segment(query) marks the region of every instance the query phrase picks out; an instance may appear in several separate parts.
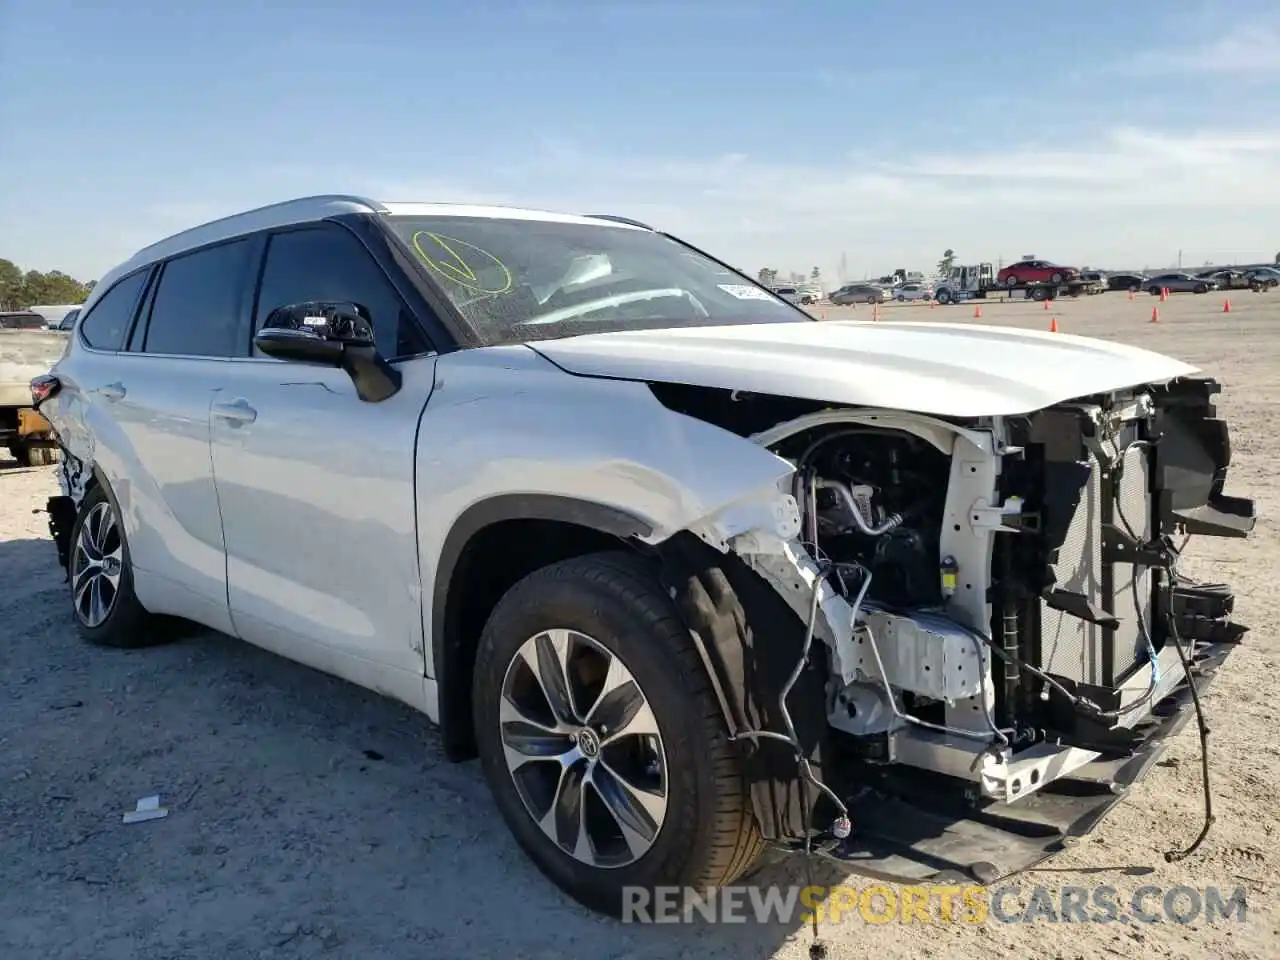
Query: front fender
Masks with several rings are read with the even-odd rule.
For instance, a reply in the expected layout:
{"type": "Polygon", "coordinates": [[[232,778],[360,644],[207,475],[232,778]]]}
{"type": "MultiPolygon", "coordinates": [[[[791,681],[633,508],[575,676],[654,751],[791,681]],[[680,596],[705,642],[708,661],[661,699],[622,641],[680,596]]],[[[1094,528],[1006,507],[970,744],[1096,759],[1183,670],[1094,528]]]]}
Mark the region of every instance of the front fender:
{"type": "Polygon", "coordinates": [[[723,539],[763,523],[791,528],[783,482],[794,471],[790,463],[745,438],[663,407],[644,384],[568,375],[526,347],[456,352],[439,359],[437,387],[424,413],[419,432],[416,491],[424,583],[436,581],[444,543],[464,513],[484,501],[511,495],[549,498],[588,505],[635,522],[634,536],[649,544],[661,543],[679,531],[693,528],[723,550],[723,539]]]}
{"type": "Polygon", "coordinates": [[[654,545],[668,542],[680,531],[691,530],[714,547],[725,551],[727,538],[750,529],[764,529],[784,537],[799,529],[798,508],[781,484],[792,472],[792,465],[749,440],[663,407],[643,383],[572,376],[523,346],[457,352],[438,360],[436,388],[421,417],[417,444],[415,484],[427,673],[438,685],[437,713],[451,757],[468,757],[469,675],[464,648],[468,641],[449,625],[453,609],[469,543],[491,525],[518,518],[560,521],[615,537],[654,545]]]}

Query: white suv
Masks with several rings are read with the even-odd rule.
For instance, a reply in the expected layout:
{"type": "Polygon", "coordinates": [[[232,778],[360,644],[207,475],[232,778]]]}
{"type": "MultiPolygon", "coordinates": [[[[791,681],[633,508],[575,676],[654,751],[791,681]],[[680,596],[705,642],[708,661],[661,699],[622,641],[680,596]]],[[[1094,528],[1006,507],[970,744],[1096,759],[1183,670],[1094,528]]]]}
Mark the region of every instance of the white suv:
{"type": "Polygon", "coordinates": [[[514,209],[322,197],[287,202],[200,226],[147,247],[97,284],[59,362],[31,385],[65,452],[49,517],[79,631],[92,643],[137,648],[166,638],[165,615],[198,622],[403,701],[436,720],[451,758],[478,758],[510,831],[544,872],[583,903],[617,914],[635,891],[673,884],[698,893],[748,872],[767,843],[915,882],[951,870],[984,883],[1036,862],[1099,819],[1186,714],[1188,682],[1202,682],[1239,639],[1227,590],[1179,581],[1172,532],[1243,536],[1253,527],[1253,504],[1221,492],[1231,446],[1209,399],[1216,386],[1179,361],[1114,343],[961,324],[820,323],[737,270],[635,221],[514,209]],[[1179,659],[1195,643],[1196,667],[1179,659]]]}

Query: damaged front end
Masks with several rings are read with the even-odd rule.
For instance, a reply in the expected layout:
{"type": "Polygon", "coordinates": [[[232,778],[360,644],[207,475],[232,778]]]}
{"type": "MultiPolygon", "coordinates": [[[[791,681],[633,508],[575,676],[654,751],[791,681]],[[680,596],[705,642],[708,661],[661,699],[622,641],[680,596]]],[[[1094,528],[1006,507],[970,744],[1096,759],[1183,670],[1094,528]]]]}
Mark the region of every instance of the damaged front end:
{"type": "Polygon", "coordinates": [[[740,743],[757,818],[765,837],[784,847],[812,849],[866,873],[906,882],[960,876],[985,884],[1029,867],[1091,829],[1157,758],[1163,743],[1193,715],[1193,684],[1202,689],[1247,630],[1232,620],[1233,596],[1226,585],[1192,583],[1177,571],[1180,553],[1190,535],[1247,537],[1255,522],[1253,502],[1222,493],[1231,453],[1226,426],[1213,407],[1216,381],[1188,377],[1163,385],[1080,399],[1017,418],[981,418],[961,423],[911,414],[855,409],[814,409],[767,428],[739,431],[794,464],[790,489],[776,499],[772,521],[724,537],[702,528],[663,545],[668,582],[706,660],[734,739],[740,743]]]}

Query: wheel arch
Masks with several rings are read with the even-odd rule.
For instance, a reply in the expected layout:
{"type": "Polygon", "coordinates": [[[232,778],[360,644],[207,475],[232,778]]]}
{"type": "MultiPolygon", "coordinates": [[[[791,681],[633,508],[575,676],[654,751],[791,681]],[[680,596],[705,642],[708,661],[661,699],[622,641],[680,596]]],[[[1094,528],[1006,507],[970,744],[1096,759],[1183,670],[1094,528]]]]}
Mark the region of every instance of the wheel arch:
{"type": "Polygon", "coordinates": [[[431,587],[430,647],[433,672],[438,692],[438,721],[447,757],[458,762],[476,757],[471,708],[471,686],[476,648],[481,631],[496,601],[517,581],[542,566],[587,553],[626,546],[640,550],[639,540],[654,533],[651,523],[609,505],[551,494],[504,494],[487,498],[468,507],[456,520],[444,540],[431,587]],[[482,577],[470,575],[489,564],[482,577]]]}
{"type": "MultiPolygon", "coordinates": [[[[91,490],[101,487],[115,509],[119,512],[119,505],[107,477],[97,463],[88,464],[79,498],[63,493],[48,498],[46,502],[46,512],[48,516],[48,527],[56,549],[59,564],[69,579],[71,542],[72,531],[78,515],[81,503],[91,490]]],[[[72,468],[64,456],[59,468],[64,472],[72,468]]]]}

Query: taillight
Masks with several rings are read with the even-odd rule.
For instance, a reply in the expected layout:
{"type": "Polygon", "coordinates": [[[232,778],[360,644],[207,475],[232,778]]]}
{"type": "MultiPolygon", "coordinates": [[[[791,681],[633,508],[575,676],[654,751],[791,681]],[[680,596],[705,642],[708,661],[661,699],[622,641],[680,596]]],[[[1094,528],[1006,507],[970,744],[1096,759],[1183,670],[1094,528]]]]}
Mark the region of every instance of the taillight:
{"type": "Polygon", "coordinates": [[[61,386],[60,381],[54,374],[43,374],[29,381],[33,405],[37,410],[40,404],[57,393],[61,386]]]}

